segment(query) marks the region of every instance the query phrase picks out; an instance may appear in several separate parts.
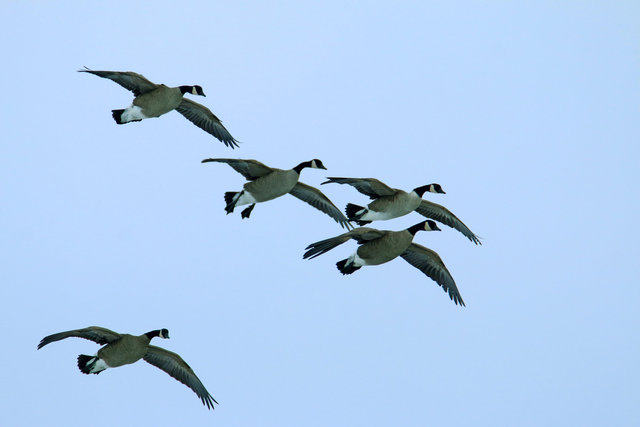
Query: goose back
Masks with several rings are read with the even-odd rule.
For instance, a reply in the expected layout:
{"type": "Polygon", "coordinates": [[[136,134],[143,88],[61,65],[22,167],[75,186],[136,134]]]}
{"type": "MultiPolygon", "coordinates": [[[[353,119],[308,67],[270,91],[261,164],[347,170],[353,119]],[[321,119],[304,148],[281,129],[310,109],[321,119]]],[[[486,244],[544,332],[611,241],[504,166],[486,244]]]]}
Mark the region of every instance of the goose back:
{"type": "Polygon", "coordinates": [[[133,363],[141,359],[147,351],[151,339],[146,335],[136,336],[128,334],[122,334],[121,338],[114,342],[102,348],[98,351],[97,356],[103,360],[111,367],[117,367],[133,363]]]}
{"type": "Polygon", "coordinates": [[[147,117],[158,117],[178,107],[182,101],[183,95],[179,87],[171,88],[164,85],[160,85],[154,90],[140,95],[133,100],[133,105],[141,108],[143,114],[147,117]]]}
{"type": "Polygon", "coordinates": [[[388,196],[383,196],[376,199],[369,204],[368,208],[370,211],[382,213],[384,217],[375,219],[390,219],[403,216],[415,210],[420,204],[422,199],[414,192],[410,192],[408,193],[402,190],[396,190],[395,194],[388,196]]]}
{"type": "Polygon", "coordinates": [[[274,168],[272,172],[253,181],[248,182],[244,185],[244,189],[248,192],[255,198],[256,202],[262,202],[274,199],[290,192],[298,182],[299,174],[294,170],[284,170],[274,168]]]}
{"type": "Polygon", "coordinates": [[[367,265],[377,265],[385,263],[394,259],[403,253],[409,246],[412,242],[413,236],[409,231],[405,230],[399,231],[390,231],[380,238],[368,242],[358,247],[356,252],[359,257],[366,262],[367,265]]]}

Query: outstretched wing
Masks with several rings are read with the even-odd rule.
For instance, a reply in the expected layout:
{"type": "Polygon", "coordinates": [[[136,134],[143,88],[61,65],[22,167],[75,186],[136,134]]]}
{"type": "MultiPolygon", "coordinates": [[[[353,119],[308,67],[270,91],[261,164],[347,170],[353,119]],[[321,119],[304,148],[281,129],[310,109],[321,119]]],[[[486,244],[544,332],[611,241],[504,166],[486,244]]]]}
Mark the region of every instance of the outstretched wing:
{"type": "Polygon", "coordinates": [[[90,73],[100,77],[109,79],[117,83],[126,89],[132,91],[136,97],[137,96],[151,91],[157,88],[158,86],[150,81],[140,74],[133,72],[105,71],[97,71],[89,69],[85,67],[85,69],[79,70],[77,71],[90,73]]]}
{"type": "Polygon", "coordinates": [[[321,191],[314,187],[298,182],[290,192],[294,196],[328,215],[342,226],[348,229],[352,227],[348,220],[336,206],[321,191]]]}
{"type": "Polygon", "coordinates": [[[433,219],[457,230],[467,237],[471,241],[476,244],[481,244],[480,239],[456,216],[445,207],[429,201],[423,200],[416,210],[416,211],[425,217],[433,219]]]}
{"type": "Polygon", "coordinates": [[[67,331],[49,335],[41,340],[37,348],[39,349],[48,344],[57,341],[70,337],[78,337],[93,341],[101,345],[107,344],[119,339],[121,335],[108,329],[95,326],[85,328],[67,331]]]}
{"type": "Polygon", "coordinates": [[[192,389],[205,405],[210,409],[214,409],[214,403],[219,404],[209,393],[189,365],[177,354],[156,346],[149,345],[147,352],[143,357],[145,361],[155,366],[164,371],[174,378],[192,389]]]}
{"type": "Polygon", "coordinates": [[[307,250],[303,256],[304,259],[311,259],[323,254],[351,239],[355,240],[360,244],[377,239],[385,235],[388,231],[384,231],[366,227],[359,227],[340,235],[327,239],[313,243],[306,247],[307,250]]]}
{"type": "Polygon", "coordinates": [[[212,158],[202,160],[202,163],[215,162],[226,163],[239,173],[243,175],[247,180],[254,180],[270,173],[274,170],[273,169],[255,160],[247,159],[212,158]]]}
{"type": "Polygon", "coordinates": [[[229,147],[234,148],[239,146],[237,141],[224,126],[219,118],[212,113],[208,108],[187,98],[183,98],[176,110],[195,125],[212,135],[229,147]]]}
{"type": "Polygon", "coordinates": [[[465,306],[454,280],[441,259],[436,252],[420,245],[412,243],[401,255],[407,262],[421,271],[441,286],[445,292],[447,292],[452,300],[457,304],[465,306]]]}
{"type": "Polygon", "coordinates": [[[378,180],[373,178],[346,178],[328,177],[328,181],[323,182],[322,184],[332,183],[347,184],[352,186],[355,188],[361,193],[366,195],[373,199],[383,196],[391,196],[395,194],[396,190],[389,187],[385,184],[378,180]]]}

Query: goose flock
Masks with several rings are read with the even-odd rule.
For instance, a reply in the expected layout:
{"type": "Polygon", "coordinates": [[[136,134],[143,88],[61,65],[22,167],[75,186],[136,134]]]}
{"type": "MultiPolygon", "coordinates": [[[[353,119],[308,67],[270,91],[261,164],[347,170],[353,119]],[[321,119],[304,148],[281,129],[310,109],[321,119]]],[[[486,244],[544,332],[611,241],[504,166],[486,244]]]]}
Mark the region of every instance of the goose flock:
{"type": "MultiPolygon", "coordinates": [[[[380,265],[400,257],[440,285],[456,305],[465,306],[455,281],[440,257],[435,251],[413,242],[418,231],[441,231],[435,221],[457,230],[478,246],[481,240],[455,215],[445,207],[422,198],[425,193],[446,194],[441,186],[435,183],[420,186],[408,191],[392,188],[374,178],[357,178],[329,177],[321,185],[332,183],[349,185],[372,200],[367,206],[348,203],[345,209],[346,215],[319,189],[299,181],[303,168],[327,170],[320,159],[304,161],[290,169],[278,169],[251,159],[207,158],[201,163],[226,163],[247,180],[242,189],[224,193],[225,210],[229,215],[236,207],[248,205],[241,213],[242,218],[249,218],[256,204],[290,194],[327,215],[348,230],[340,235],[309,244],[302,258],[313,259],[352,239],[359,245],[352,255],[336,263],[338,270],[344,275],[351,274],[364,266],[380,265]],[[414,211],[428,219],[400,231],[380,230],[364,226],[375,221],[385,221],[407,215],[414,211]],[[355,229],[351,222],[360,226],[355,229]]],[[[57,333],[44,337],[36,348],[40,349],[50,343],[72,337],[87,339],[103,345],[94,356],[79,355],[77,359],[78,368],[84,374],[98,374],[107,369],[134,363],[142,359],[159,368],[190,388],[208,409],[212,409],[217,402],[206,389],[191,367],[177,354],[149,344],[153,338],[169,339],[168,329],[154,330],[141,335],[121,334],[95,325],[84,328],[57,333]]],[[[184,94],[206,96],[200,85],[185,85],[174,87],[153,83],[136,72],[98,71],[86,68],[78,70],[111,80],[133,93],[134,97],[132,104],[128,108],[112,110],[112,117],[118,125],[162,116],[174,109],[197,126],[231,148],[239,147],[239,143],[224,126],[219,118],[206,107],[187,98],[184,94]]]]}

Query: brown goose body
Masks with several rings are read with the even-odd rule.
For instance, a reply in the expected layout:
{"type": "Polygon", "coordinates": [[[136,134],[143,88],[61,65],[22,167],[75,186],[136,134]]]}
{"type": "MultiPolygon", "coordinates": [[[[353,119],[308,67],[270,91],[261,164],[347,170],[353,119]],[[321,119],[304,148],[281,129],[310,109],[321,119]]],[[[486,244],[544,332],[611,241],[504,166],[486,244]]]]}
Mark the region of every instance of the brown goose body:
{"type": "Polygon", "coordinates": [[[121,337],[117,340],[100,349],[96,355],[107,363],[111,367],[117,367],[138,362],[147,352],[151,339],[145,334],[138,336],[127,334],[121,334],[121,337]]]}
{"type": "Polygon", "coordinates": [[[409,246],[412,242],[414,235],[405,229],[400,231],[385,231],[382,237],[365,243],[357,248],[356,253],[359,258],[364,261],[364,265],[379,265],[390,261],[401,255],[409,246]]]}
{"type": "Polygon", "coordinates": [[[299,173],[292,169],[287,170],[272,168],[272,172],[253,181],[250,181],[243,185],[244,190],[248,192],[252,195],[256,202],[262,202],[274,199],[284,195],[290,192],[298,182],[300,176],[299,173]]]}
{"type": "Polygon", "coordinates": [[[159,117],[177,108],[183,100],[183,94],[179,87],[169,87],[161,83],[157,88],[149,92],[140,95],[133,100],[133,105],[139,107],[143,115],[148,118],[159,117]]]}
{"type": "Polygon", "coordinates": [[[392,219],[406,215],[415,210],[420,204],[423,199],[414,192],[407,193],[406,191],[395,189],[395,194],[387,196],[382,196],[376,199],[367,205],[367,207],[379,219],[392,219]]]}

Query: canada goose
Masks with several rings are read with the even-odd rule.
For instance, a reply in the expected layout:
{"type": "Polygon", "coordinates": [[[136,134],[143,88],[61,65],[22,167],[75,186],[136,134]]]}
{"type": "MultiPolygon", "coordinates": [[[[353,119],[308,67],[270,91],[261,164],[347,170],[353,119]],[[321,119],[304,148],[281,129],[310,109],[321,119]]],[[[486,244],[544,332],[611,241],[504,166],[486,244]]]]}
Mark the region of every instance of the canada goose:
{"type": "Polygon", "coordinates": [[[348,258],[337,262],[337,268],[343,275],[351,274],[363,266],[370,265],[379,265],[390,261],[400,256],[439,284],[456,304],[465,305],[451,275],[438,254],[434,251],[412,242],[416,233],[421,230],[432,231],[441,231],[433,220],[426,220],[404,230],[398,231],[379,230],[366,227],[359,227],[335,237],[310,244],[303,256],[304,259],[312,259],[327,252],[350,239],[354,239],[360,245],[354,253],[348,258]]]}
{"type": "Polygon", "coordinates": [[[240,213],[243,218],[248,218],[256,203],[272,200],[288,193],[309,204],[330,216],[343,227],[352,228],[347,219],[340,211],[322,192],[315,188],[298,181],[303,168],[327,169],[319,159],[303,162],[291,169],[285,170],[269,167],[255,160],[243,159],[210,158],[202,160],[202,163],[215,162],[226,163],[250,181],[245,184],[241,192],[226,192],[224,197],[226,204],[225,210],[228,214],[232,212],[236,206],[251,205],[240,213]]]}
{"type": "Polygon", "coordinates": [[[349,203],[345,210],[350,221],[354,221],[361,225],[365,225],[373,221],[393,219],[415,211],[428,218],[436,220],[459,231],[475,244],[481,244],[480,239],[460,220],[446,208],[438,204],[422,199],[422,195],[426,192],[445,194],[440,185],[435,183],[418,187],[409,192],[389,187],[377,179],[371,178],[344,178],[328,177],[328,181],[321,184],[333,183],[348,184],[355,188],[360,192],[375,200],[365,207],[349,203]]]}
{"type": "Polygon", "coordinates": [[[153,83],[140,74],[134,72],[100,71],[85,68],[77,71],[90,73],[113,81],[133,92],[135,97],[132,104],[127,109],[112,110],[113,117],[117,124],[122,124],[154,117],[158,117],[174,109],[200,128],[212,135],[231,148],[238,146],[238,141],[234,139],[218,118],[207,107],[182,97],[186,92],[195,95],[206,96],[199,85],[186,85],[175,87],[169,87],[162,84],[153,83]]]}
{"type": "Polygon", "coordinates": [[[189,365],[177,354],[149,344],[152,338],[157,337],[168,339],[170,334],[167,329],[154,330],[139,336],[118,333],[102,327],[91,326],[86,328],[61,332],[47,336],[41,340],[37,348],[39,349],[50,343],[70,337],[84,338],[105,346],[98,350],[95,356],[79,355],[77,361],[80,371],[86,374],[98,374],[108,368],[113,368],[136,362],[142,358],[147,362],[161,369],[180,382],[191,388],[209,409],[214,409],[213,403],[218,403],[208,392],[189,365]]]}

